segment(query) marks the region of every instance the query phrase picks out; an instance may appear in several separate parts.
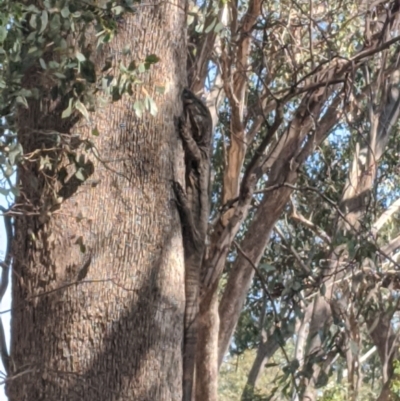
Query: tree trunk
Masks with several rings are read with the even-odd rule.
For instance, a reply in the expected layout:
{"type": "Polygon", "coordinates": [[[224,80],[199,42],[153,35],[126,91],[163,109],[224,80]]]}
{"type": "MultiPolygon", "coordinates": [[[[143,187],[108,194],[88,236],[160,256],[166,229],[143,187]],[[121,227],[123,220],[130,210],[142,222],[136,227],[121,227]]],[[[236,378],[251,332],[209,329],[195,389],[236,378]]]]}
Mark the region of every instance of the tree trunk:
{"type": "Polygon", "coordinates": [[[196,401],[218,401],[218,333],[219,325],[218,302],[218,295],[217,291],[211,291],[207,297],[200,302],[199,339],[197,347],[196,382],[196,401]]]}
{"type": "MultiPolygon", "coordinates": [[[[313,108],[308,104],[309,98],[305,97],[302,104],[297,111],[291,123],[267,159],[267,164],[271,169],[267,187],[272,187],[281,183],[296,184],[297,180],[297,170],[291,166],[293,160],[298,168],[313,151],[317,145],[323,141],[334,125],[336,120],[334,112],[340,100],[339,95],[330,105],[328,111],[320,120],[313,140],[300,147],[306,136],[307,130],[315,119],[309,116],[320,114],[325,97],[318,102],[313,102],[313,108]],[[303,113],[307,114],[307,118],[304,117],[303,113]]],[[[221,299],[219,310],[220,315],[219,348],[219,363],[221,363],[228,348],[231,337],[237,324],[244,301],[254,275],[254,269],[248,261],[243,261],[244,257],[240,253],[233,265],[228,281],[221,299]]],[[[259,262],[268,243],[270,235],[276,223],[292,192],[290,188],[284,187],[266,193],[260,205],[244,239],[241,244],[242,249],[255,265],[259,262]]],[[[311,98],[317,94],[312,94],[311,98]]]]}
{"type": "MultiPolygon", "coordinates": [[[[10,400],[99,400],[180,400],[181,396],[183,316],[184,308],[184,268],[181,229],[171,186],[174,171],[183,176],[183,155],[175,129],[174,117],[181,113],[180,93],[184,82],[186,51],[184,40],[185,20],[181,3],[144,8],[137,15],[126,17],[121,23],[118,34],[104,53],[104,57],[111,56],[116,61],[122,57],[121,49],[130,43],[133,57],[142,61],[148,54],[156,54],[161,60],[144,79],[143,88],[152,96],[159,109],[155,118],[146,113],[140,120],[135,116],[132,106],[136,99],[143,99],[142,90],[90,115],[90,124],[81,120],[73,126],[60,118],[61,107],[46,114],[51,101],[32,102],[29,109],[18,115],[19,139],[26,153],[47,150],[52,146],[44,133],[58,131],[68,138],[71,147],[76,134],[82,139],[90,138],[96,149],[84,163],[89,178],[80,185],[73,174],[62,183],[59,179],[60,168],[67,168],[65,162],[58,165],[56,173],[40,169],[39,162],[33,158],[19,168],[21,195],[15,204],[23,206],[23,214],[18,214],[15,219],[11,372],[7,388],[10,400]],[[165,95],[156,95],[154,84],[165,85],[165,95]],[[95,126],[101,134],[97,138],[89,135],[95,126]],[[55,206],[55,198],[64,198],[61,204],[55,206]]],[[[30,85],[35,85],[35,75],[31,71],[30,85]]],[[[61,156],[53,152],[50,157],[61,156]]]]}
{"type": "MultiPolygon", "coordinates": [[[[256,356],[248,376],[246,384],[241,396],[241,401],[251,401],[255,399],[255,390],[259,379],[263,371],[265,365],[268,361],[275,353],[278,350],[280,346],[275,336],[271,335],[258,346],[256,356]]],[[[285,341],[289,337],[285,332],[285,341]]]]}

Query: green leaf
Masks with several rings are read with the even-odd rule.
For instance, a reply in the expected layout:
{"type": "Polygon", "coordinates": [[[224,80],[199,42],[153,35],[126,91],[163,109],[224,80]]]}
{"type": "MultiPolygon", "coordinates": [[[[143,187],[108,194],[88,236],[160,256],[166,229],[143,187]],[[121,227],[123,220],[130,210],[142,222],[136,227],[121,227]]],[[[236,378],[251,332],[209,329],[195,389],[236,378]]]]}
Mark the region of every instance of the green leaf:
{"type": "Polygon", "coordinates": [[[51,31],[55,32],[59,32],[59,31],[61,27],[61,22],[59,14],[54,14],[52,18],[51,17],[50,26],[51,31]]]}
{"type": "Polygon", "coordinates": [[[81,181],[85,181],[86,179],[84,174],[84,170],[83,168],[79,168],[76,172],[75,174],[76,178],[80,180],[81,181]]]}
{"type": "Polygon", "coordinates": [[[32,92],[31,90],[22,88],[19,92],[21,96],[23,96],[27,98],[32,97],[32,92]]]}
{"type": "Polygon", "coordinates": [[[114,102],[119,100],[121,99],[121,95],[119,89],[119,87],[118,86],[114,86],[112,89],[112,99],[114,102]]]}
{"type": "Polygon", "coordinates": [[[265,270],[267,272],[272,272],[277,270],[275,266],[274,266],[270,264],[264,263],[259,265],[260,269],[265,270]]]}
{"type": "Polygon", "coordinates": [[[131,50],[130,45],[127,45],[123,47],[122,52],[123,55],[129,55],[131,54],[131,50]]]}
{"type": "Polygon", "coordinates": [[[153,54],[146,56],[145,62],[149,64],[154,64],[160,61],[160,59],[157,55],[153,54]]]}
{"type": "Polygon", "coordinates": [[[82,64],[81,71],[82,77],[86,79],[87,82],[91,83],[95,83],[96,81],[96,76],[95,67],[93,63],[89,60],[87,60],[83,63],[82,64]]]}
{"type": "Polygon", "coordinates": [[[92,131],[92,133],[91,131],[92,135],[97,136],[101,135],[100,134],[96,126],[92,131]]]}
{"type": "Polygon", "coordinates": [[[219,33],[225,26],[220,22],[215,26],[214,31],[214,32],[219,33]]]}
{"type": "Polygon", "coordinates": [[[83,62],[87,59],[86,58],[83,54],[78,51],[77,50],[75,57],[76,55],[77,60],[82,63],[83,62]]]}
{"type": "Polygon", "coordinates": [[[32,47],[28,49],[28,54],[31,54],[37,51],[39,49],[35,46],[32,47]]]}
{"type": "Polygon", "coordinates": [[[40,57],[39,62],[43,70],[46,70],[47,69],[45,61],[41,58],[40,57]]]}
{"type": "Polygon", "coordinates": [[[38,13],[37,14],[40,12],[38,8],[35,5],[31,4],[26,8],[26,11],[34,13],[38,13]]]}
{"type": "Polygon", "coordinates": [[[151,115],[155,116],[156,114],[157,116],[158,109],[156,104],[152,98],[148,96],[147,99],[148,105],[148,109],[151,115]]]}
{"type": "Polygon", "coordinates": [[[189,26],[193,23],[195,19],[194,15],[191,14],[193,13],[188,13],[187,18],[187,25],[189,26]]]}
{"type": "Polygon", "coordinates": [[[118,15],[122,14],[125,10],[122,6],[115,6],[114,8],[113,6],[113,10],[114,14],[118,16],[118,15]]]}
{"type": "Polygon", "coordinates": [[[75,108],[89,121],[89,114],[84,104],[77,100],[75,104],[75,108]]]}
{"type": "Polygon", "coordinates": [[[70,14],[70,12],[68,6],[65,6],[61,11],[61,16],[64,18],[68,18],[70,14]]]}
{"type": "Polygon", "coordinates": [[[85,23],[91,23],[96,17],[93,12],[87,10],[83,12],[82,18],[85,23]]]}
{"type": "Polygon", "coordinates": [[[35,31],[37,30],[33,31],[27,36],[26,40],[29,44],[29,42],[33,42],[36,41],[37,31],[35,31]]]}
{"type": "Polygon", "coordinates": [[[23,96],[17,96],[16,99],[17,104],[21,104],[22,105],[26,108],[28,109],[29,108],[26,98],[23,96]]]}
{"type": "Polygon", "coordinates": [[[133,59],[133,62],[132,60],[128,66],[127,70],[130,72],[134,71],[136,68],[136,63],[133,59]]]}
{"type": "Polygon", "coordinates": [[[143,102],[137,100],[133,105],[133,109],[134,109],[136,115],[140,118],[141,118],[143,113],[144,107],[143,102]]]}
{"type": "Polygon", "coordinates": [[[196,32],[200,34],[202,34],[202,33],[204,29],[204,24],[202,23],[200,24],[199,22],[195,27],[195,32],[196,32]]]}
{"type": "Polygon", "coordinates": [[[35,31],[37,27],[37,19],[35,14],[32,14],[29,21],[29,24],[35,31]]]}
{"type": "Polygon", "coordinates": [[[63,38],[62,37],[58,44],[59,48],[62,49],[67,49],[68,46],[66,40],[63,38]]]}
{"type": "Polygon", "coordinates": [[[108,33],[104,36],[103,41],[104,43],[108,43],[110,42],[112,38],[112,34],[110,33],[108,33]]]}
{"type": "Polygon", "coordinates": [[[43,10],[41,14],[41,27],[39,33],[40,34],[42,34],[46,28],[48,23],[48,12],[45,10],[43,10]]]}
{"type": "Polygon", "coordinates": [[[9,161],[11,165],[15,165],[16,159],[17,161],[18,156],[22,155],[22,148],[21,144],[18,143],[9,153],[8,156],[9,161]]]}
{"type": "Polygon", "coordinates": [[[11,166],[7,166],[7,167],[4,172],[4,175],[7,177],[11,177],[11,176],[14,172],[13,168],[11,166]]]}
{"type": "MultiPolygon", "coordinates": [[[[0,42],[4,42],[5,38],[6,39],[8,32],[5,26],[1,26],[0,29],[0,42]]],[[[3,51],[4,53],[4,50],[3,51]]]]}
{"type": "Polygon", "coordinates": [[[72,106],[73,98],[71,98],[70,97],[68,106],[62,113],[62,119],[69,117],[72,113],[72,106]]]}
{"type": "Polygon", "coordinates": [[[205,30],[205,32],[206,34],[212,31],[217,22],[217,21],[216,17],[211,23],[205,30]]]}
{"type": "Polygon", "coordinates": [[[55,69],[59,67],[60,65],[59,63],[53,60],[50,60],[48,63],[48,67],[52,69],[55,69]]]}

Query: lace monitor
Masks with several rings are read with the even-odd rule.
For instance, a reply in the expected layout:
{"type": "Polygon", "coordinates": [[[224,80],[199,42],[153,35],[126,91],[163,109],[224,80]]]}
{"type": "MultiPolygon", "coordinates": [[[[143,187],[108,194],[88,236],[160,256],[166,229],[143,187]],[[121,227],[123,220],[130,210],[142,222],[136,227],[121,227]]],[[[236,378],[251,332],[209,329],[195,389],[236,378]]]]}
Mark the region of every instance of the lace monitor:
{"type": "Polygon", "coordinates": [[[212,121],[210,113],[205,104],[188,89],[184,89],[182,94],[183,114],[179,123],[179,133],[183,144],[185,156],[185,190],[175,181],[174,186],[182,228],[185,259],[185,296],[186,300],[184,324],[183,373],[183,401],[192,401],[194,386],[193,387],[195,369],[200,287],[200,271],[205,251],[210,204],[210,165],[212,130],[212,121]]]}

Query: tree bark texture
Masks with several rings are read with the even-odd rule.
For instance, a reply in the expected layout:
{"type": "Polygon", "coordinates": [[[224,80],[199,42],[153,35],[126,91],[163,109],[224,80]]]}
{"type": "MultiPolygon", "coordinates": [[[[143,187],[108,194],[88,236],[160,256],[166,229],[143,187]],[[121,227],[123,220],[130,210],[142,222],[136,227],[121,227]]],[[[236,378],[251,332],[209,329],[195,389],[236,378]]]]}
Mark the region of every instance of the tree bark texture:
{"type": "MultiPolygon", "coordinates": [[[[181,112],[180,95],[185,74],[185,21],[182,1],[142,8],[138,14],[126,18],[117,36],[103,55],[118,60],[125,45],[130,45],[133,57],[140,60],[155,53],[161,60],[144,79],[139,91],[90,115],[90,124],[81,119],[74,125],[60,119],[62,108],[50,111],[50,99],[32,104],[18,116],[19,138],[27,155],[36,150],[50,148],[45,132],[59,131],[73,143],[74,135],[94,141],[95,149],[84,162],[90,177],[79,186],[71,173],[62,184],[52,172],[39,172],[39,163],[33,159],[19,168],[19,177],[22,195],[15,204],[24,206],[15,219],[11,375],[7,388],[10,401],[37,400],[99,400],[180,400],[181,396],[183,315],[184,311],[184,270],[181,228],[171,185],[175,171],[183,176],[183,153],[178,141],[174,120],[181,112]],[[144,87],[158,105],[158,114],[154,117],[147,113],[140,119],[135,116],[132,106],[135,100],[143,98],[144,87]],[[54,188],[57,195],[64,197],[61,205],[50,207],[54,188]],[[165,95],[156,95],[154,84],[165,85],[165,95]],[[101,134],[96,138],[89,134],[95,126],[101,134]]],[[[34,85],[35,76],[32,71],[26,86],[34,85]]]]}
{"type": "Polygon", "coordinates": [[[218,303],[218,293],[215,291],[210,294],[210,298],[204,300],[200,305],[199,332],[199,338],[197,346],[196,371],[196,401],[218,401],[218,366],[217,362],[218,356],[218,332],[219,326],[218,303]]]}

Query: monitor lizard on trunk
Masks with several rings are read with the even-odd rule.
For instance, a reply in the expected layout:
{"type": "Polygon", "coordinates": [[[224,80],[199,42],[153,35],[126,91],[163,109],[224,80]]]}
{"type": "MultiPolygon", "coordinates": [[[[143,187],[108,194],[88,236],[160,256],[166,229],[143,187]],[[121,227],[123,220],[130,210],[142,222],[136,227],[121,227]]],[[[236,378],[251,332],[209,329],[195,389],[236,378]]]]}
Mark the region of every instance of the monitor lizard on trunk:
{"type": "Polygon", "coordinates": [[[206,240],[210,206],[210,167],[212,128],[212,119],[209,111],[205,104],[188,89],[184,89],[182,94],[183,114],[179,122],[179,134],[183,143],[185,158],[185,190],[178,182],[174,182],[174,189],[181,221],[183,238],[185,266],[185,306],[184,329],[183,365],[183,401],[192,401],[193,397],[199,308],[200,282],[200,273],[206,246],[206,240]]]}

